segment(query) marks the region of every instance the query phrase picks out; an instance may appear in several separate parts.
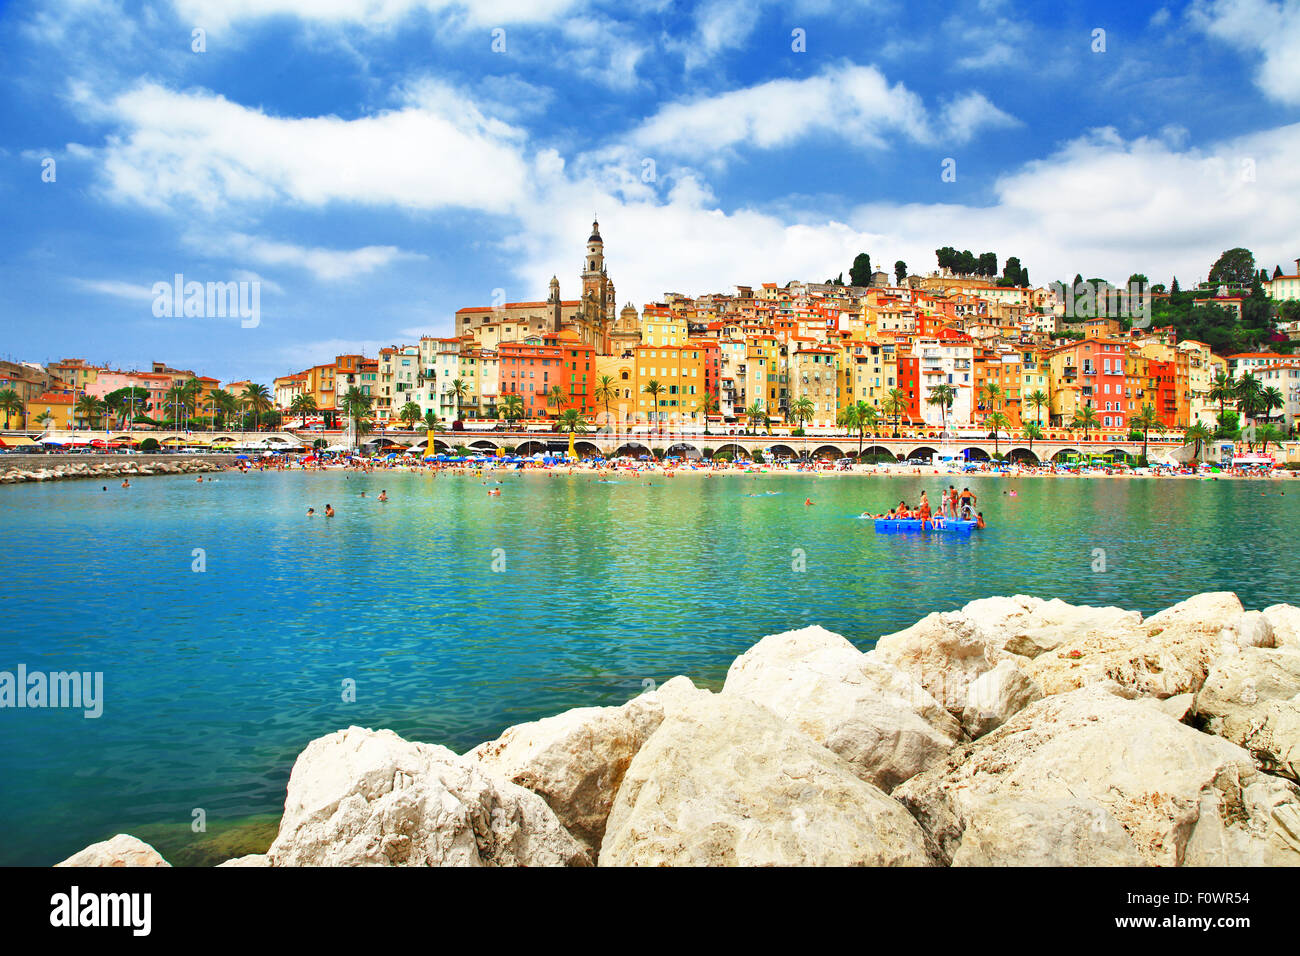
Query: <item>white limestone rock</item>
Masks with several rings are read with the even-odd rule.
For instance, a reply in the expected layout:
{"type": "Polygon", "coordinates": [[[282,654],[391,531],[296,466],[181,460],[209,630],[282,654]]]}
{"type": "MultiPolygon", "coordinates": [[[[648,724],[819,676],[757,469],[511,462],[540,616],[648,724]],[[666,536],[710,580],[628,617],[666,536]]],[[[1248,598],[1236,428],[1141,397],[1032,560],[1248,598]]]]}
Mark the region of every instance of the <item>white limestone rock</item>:
{"type": "Polygon", "coordinates": [[[762,706],[726,693],[697,699],[666,719],[633,759],[614,803],[599,859],[602,866],[932,865],[924,834],[904,808],[874,786],[860,779],[845,761],[762,706]]]}
{"type": "Polygon", "coordinates": [[[1300,648],[1269,648],[1247,647],[1234,654],[1225,654],[1216,661],[1195,700],[1195,712],[1209,731],[1243,747],[1253,755],[1263,770],[1300,780],[1300,648]]]}
{"type": "Polygon", "coordinates": [[[721,694],[746,699],[765,707],[848,761],[859,777],[887,791],[944,756],[962,736],[958,722],[921,686],[874,655],[862,653],[843,637],[817,626],[765,637],[732,663],[721,694]]]}
{"type": "Polygon", "coordinates": [[[1044,696],[1038,684],[1019,669],[1012,661],[1004,659],[991,670],[984,673],[971,684],[961,719],[962,728],[970,738],[977,738],[995,729],[1026,706],[1044,696]]]}
{"type": "Polygon", "coordinates": [[[152,846],[132,836],[125,834],[118,834],[108,840],[92,844],[54,866],[61,867],[165,867],[170,865],[152,846]]]}
{"type": "Polygon", "coordinates": [[[266,854],[251,854],[224,861],[217,866],[220,867],[266,867],[271,866],[270,860],[266,854]]]}
{"type": "MultiPolygon", "coordinates": [[[[581,707],[551,717],[507,728],[499,738],[476,747],[465,756],[478,761],[485,769],[542,796],[563,825],[584,845],[593,859],[597,857],[612,802],[634,755],[663,721],[665,708],[659,691],[642,694],[621,707],[581,707]]],[[[671,681],[663,687],[673,701],[678,690],[686,688],[671,681]]],[[[691,684],[685,677],[673,679],[691,684]]]]}
{"type": "Polygon", "coordinates": [[[1300,648],[1300,608],[1287,604],[1277,604],[1264,609],[1262,613],[1269,623],[1273,632],[1276,646],[1300,648]]]}
{"type": "Polygon", "coordinates": [[[1228,592],[1213,592],[1196,596],[1164,610],[1143,622],[1136,633],[1128,628],[1109,633],[1097,632],[1064,641],[1056,650],[1040,655],[1021,667],[1050,695],[1064,693],[1084,686],[1113,681],[1141,696],[1164,698],[1199,691],[1212,662],[1228,650],[1243,646],[1269,646],[1272,642],[1272,629],[1261,612],[1245,612],[1235,594],[1228,592]]]}
{"type": "Polygon", "coordinates": [[[562,866],[591,864],[587,852],[561,825],[543,799],[527,789],[488,774],[476,761],[459,757],[445,747],[407,741],[390,731],[352,727],[312,741],[297,759],[292,770],[279,831],[267,854],[273,866],[318,865],[562,866]]]}
{"type": "Polygon", "coordinates": [[[902,784],[892,795],[908,807],[930,835],[942,860],[954,862],[968,838],[976,841],[960,860],[973,863],[1008,859],[1013,855],[1053,865],[1109,865],[1127,856],[1114,825],[1122,828],[1137,855],[1147,864],[1300,865],[1300,791],[1290,782],[1259,772],[1246,751],[1220,738],[1200,732],[1169,717],[1148,702],[1130,699],[1131,691],[1109,682],[1047,697],[1021,711],[1000,728],[970,744],[959,746],[944,762],[902,784]],[[1015,813],[1000,814],[1008,799],[1016,802],[1015,813]],[[1094,845],[1081,838],[1085,830],[1098,837],[1094,845]]]}

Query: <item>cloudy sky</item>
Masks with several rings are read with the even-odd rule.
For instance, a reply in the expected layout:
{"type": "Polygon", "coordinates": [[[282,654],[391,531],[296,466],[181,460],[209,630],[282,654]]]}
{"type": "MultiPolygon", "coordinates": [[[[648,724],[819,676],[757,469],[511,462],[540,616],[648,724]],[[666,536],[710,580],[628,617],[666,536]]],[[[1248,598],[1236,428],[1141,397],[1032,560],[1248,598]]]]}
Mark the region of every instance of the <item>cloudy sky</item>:
{"type": "Polygon", "coordinates": [[[448,332],[457,307],[542,298],[551,274],[574,296],[591,216],[598,213],[619,298],[641,306],[668,291],[697,294],[767,281],[821,280],[846,270],[859,250],[890,269],[897,258],[928,272],[940,245],[1019,256],[1037,284],[1079,273],[1121,281],[1137,270],[1157,281],[1202,279],[1220,250],[1244,244],[1269,268],[1300,256],[1300,0],[1197,0],[1171,3],[882,0],[707,1],[461,0],[15,0],[0,11],[0,161],[2,357],[42,361],[73,355],[128,368],[159,360],[222,377],[265,380],[344,353],[448,332]],[[194,281],[261,281],[261,323],[254,329],[225,318],[154,318],[150,287],[178,273],[194,281]]]}

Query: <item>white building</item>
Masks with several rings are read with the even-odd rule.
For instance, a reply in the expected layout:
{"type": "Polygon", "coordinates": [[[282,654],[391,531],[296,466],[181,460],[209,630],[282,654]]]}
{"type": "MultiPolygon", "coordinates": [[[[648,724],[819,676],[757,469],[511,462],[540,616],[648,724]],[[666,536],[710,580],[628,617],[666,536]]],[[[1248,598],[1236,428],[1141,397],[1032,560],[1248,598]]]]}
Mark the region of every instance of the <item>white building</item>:
{"type": "Polygon", "coordinates": [[[949,425],[971,423],[974,404],[974,343],[930,338],[917,340],[913,353],[918,358],[919,388],[919,402],[922,415],[927,425],[940,426],[946,421],[949,425]],[[929,403],[933,388],[940,384],[947,384],[954,389],[955,395],[951,410],[929,403]]]}

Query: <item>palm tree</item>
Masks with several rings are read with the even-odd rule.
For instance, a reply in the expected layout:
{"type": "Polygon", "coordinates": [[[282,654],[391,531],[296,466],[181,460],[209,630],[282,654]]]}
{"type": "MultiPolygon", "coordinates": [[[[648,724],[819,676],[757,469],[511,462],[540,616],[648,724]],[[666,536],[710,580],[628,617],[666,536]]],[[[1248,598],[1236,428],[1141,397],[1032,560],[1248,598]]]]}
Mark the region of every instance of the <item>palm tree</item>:
{"type": "Polygon", "coordinates": [[[1042,421],[1041,411],[1044,406],[1050,406],[1050,399],[1049,395],[1041,390],[1036,390],[1025,396],[1025,401],[1036,408],[1036,417],[1037,423],[1041,425],[1042,421]]]}
{"type": "Polygon", "coordinates": [[[1224,372],[1218,372],[1213,379],[1207,394],[1211,401],[1217,402],[1219,406],[1219,416],[1221,420],[1228,402],[1235,400],[1235,384],[1232,378],[1224,372]]]}
{"type": "Polygon", "coordinates": [[[869,428],[875,429],[878,419],[878,413],[875,408],[862,400],[858,400],[847,405],[837,416],[837,424],[850,431],[859,430],[859,447],[858,458],[862,456],[865,431],[869,428]]]}
{"type": "Polygon", "coordinates": [[[0,389],[0,409],[5,415],[5,426],[6,430],[10,428],[10,414],[15,413],[22,413],[24,405],[19,394],[14,388],[0,389]]]}
{"type": "Polygon", "coordinates": [[[103,402],[92,395],[84,394],[75,402],[74,411],[77,416],[85,419],[89,428],[94,428],[96,419],[100,417],[104,409],[103,402]]]}
{"type": "Polygon", "coordinates": [[[1209,431],[1201,422],[1197,421],[1185,430],[1183,438],[1183,445],[1194,444],[1193,463],[1199,460],[1202,449],[1213,437],[1209,431]]]}
{"type": "Polygon", "coordinates": [[[180,429],[185,418],[185,414],[188,409],[188,396],[182,385],[173,385],[164,394],[164,408],[169,410],[173,426],[180,429]]]}
{"type": "Polygon", "coordinates": [[[1267,445],[1271,442],[1280,446],[1282,441],[1285,436],[1281,430],[1270,424],[1266,424],[1261,426],[1257,429],[1255,437],[1261,442],[1261,453],[1267,452],[1267,445]]]}
{"type": "Polygon", "coordinates": [[[606,419],[605,424],[609,426],[611,417],[609,409],[610,402],[618,397],[618,390],[617,383],[613,376],[605,374],[598,377],[593,393],[594,400],[604,404],[606,411],[606,419]]]}
{"type": "Polygon", "coordinates": [[[1089,404],[1080,409],[1076,410],[1070,428],[1082,428],[1084,431],[1084,442],[1088,441],[1089,431],[1100,424],[1094,409],[1089,404]]]}
{"type": "Polygon", "coordinates": [[[804,430],[804,450],[805,456],[807,449],[807,438],[806,431],[803,427],[804,423],[811,420],[816,415],[816,405],[808,396],[801,396],[790,404],[790,413],[799,424],[800,430],[804,430]]]}
{"type": "Polygon", "coordinates": [[[1239,410],[1243,417],[1250,419],[1253,426],[1254,420],[1262,414],[1266,415],[1265,405],[1266,399],[1263,384],[1248,371],[1236,384],[1234,392],[1239,410]]]}
{"type": "Polygon", "coordinates": [[[515,393],[506,393],[501,399],[499,407],[501,415],[510,423],[516,422],[524,416],[525,411],[522,397],[515,393]]]}
{"type": "Polygon", "coordinates": [[[1130,427],[1143,431],[1143,445],[1142,458],[1145,463],[1148,455],[1148,437],[1149,431],[1154,429],[1159,433],[1166,431],[1166,426],[1161,420],[1153,405],[1147,404],[1142,407],[1138,414],[1130,418],[1129,423],[1130,427]]]}
{"type": "Polygon", "coordinates": [[[123,396],[119,390],[110,393],[105,396],[102,403],[106,417],[109,419],[110,425],[115,415],[120,422],[124,405],[124,400],[123,396]]]}
{"type": "Polygon", "coordinates": [[[1029,440],[1029,451],[1033,453],[1033,441],[1043,439],[1043,431],[1041,426],[1037,421],[1032,421],[1027,423],[1022,423],[1022,429],[1029,440]]]}
{"type": "Polygon", "coordinates": [[[1261,407],[1263,412],[1263,416],[1267,422],[1271,417],[1272,410],[1284,408],[1285,404],[1285,400],[1281,390],[1273,386],[1269,386],[1262,389],[1261,400],[1261,407]]]}
{"type": "Polygon", "coordinates": [[[557,416],[568,402],[568,398],[564,393],[561,385],[553,385],[547,394],[547,405],[556,409],[557,416]]]}
{"type": "Polygon", "coordinates": [[[461,404],[468,395],[470,390],[468,385],[464,380],[457,378],[451,381],[446,390],[445,394],[453,396],[455,405],[455,419],[458,420],[461,418],[460,410],[461,404]]]}
{"type": "Polygon", "coordinates": [[[586,423],[579,409],[571,408],[560,413],[556,422],[556,432],[571,432],[577,434],[581,434],[587,431],[586,423]]]}
{"type": "Polygon", "coordinates": [[[252,413],[255,431],[260,430],[261,416],[272,407],[273,403],[269,391],[265,385],[250,382],[244,389],[240,399],[240,403],[244,409],[252,413]]]}
{"type": "Polygon", "coordinates": [[[407,401],[401,408],[399,412],[399,420],[408,426],[408,428],[414,429],[416,425],[422,419],[422,412],[420,406],[415,401],[407,401]]]}
{"type": "Polygon", "coordinates": [[[36,419],[42,426],[43,430],[49,430],[51,423],[56,421],[56,417],[48,407],[40,413],[36,419]]]}
{"type": "Polygon", "coordinates": [[[659,421],[659,395],[666,393],[666,387],[662,385],[655,379],[651,379],[643,386],[642,393],[651,396],[654,409],[654,417],[652,421],[659,421]]]}
{"type": "Polygon", "coordinates": [[[932,386],[928,400],[929,405],[938,405],[941,410],[941,430],[946,431],[946,414],[951,408],[955,401],[956,391],[954,387],[945,383],[932,386]]]}
{"type": "Polygon", "coordinates": [[[986,413],[986,419],[989,412],[995,410],[996,404],[1001,398],[1003,393],[999,385],[993,382],[986,382],[980,389],[980,394],[984,401],[986,413]]]}
{"type": "Polygon", "coordinates": [[[718,412],[720,407],[716,394],[706,391],[703,396],[700,403],[700,410],[704,417],[704,435],[710,434],[709,421],[709,416],[718,412]]]}
{"type": "Polygon", "coordinates": [[[745,411],[751,434],[757,434],[757,426],[764,416],[764,406],[761,401],[755,400],[745,411]]]}
{"type": "Polygon", "coordinates": [[[313,395],[306,393],[299,393],[292,398],[289,404],[289,411],[300,418],[305,426],[307,417],[318,411],[318,405],[313,395]]]}
{"type": "Polygon", "coordinates": [[[902,414],[908,410],[908,398],[906,392],[900,388],[890,389],[882,404],[882,412],[894,419],[893,438],[899,438],[899,425],[902,414]]]}
{"type": "Polygon", "coordinates": [[[427,430],[439,431],[443,429],[440,418],[432,408],[425,411],[423,420],[427,430]]]}
{"type": "Polygon", "coordinates": [[[227,390],[218,388],[210,393],[209,400],[219,427],[224,425],[227,416],[233,416],[238,414],[240,403],[238,398],[227,390]]]}
{"type": "Polygon", "coordinates": [[[203,385],[196,378],[192,377],[179,386],[184,397],[186,409],[192,412],[193,417],[197,417],[199,409],[199,401],[202,395],[203,385]]]}
{"type": "Polygon", "coordinates": [[[341,409],[352,422],[354,432],[357,436],[368,433],[373,397],[365,392],[359,387],[354,385],[348,388],[340,401],[341,409]]]}
{"type": "Polygon", "coordinates": [[[992,430],[995,446],[995,456],[999,454],[999,445],[1000,431],[1005,429],[1009,430],[1010,424],[1009,418],[1003,413],[999,411],[995,411],[986,415],[985,422],[992,430]]]}

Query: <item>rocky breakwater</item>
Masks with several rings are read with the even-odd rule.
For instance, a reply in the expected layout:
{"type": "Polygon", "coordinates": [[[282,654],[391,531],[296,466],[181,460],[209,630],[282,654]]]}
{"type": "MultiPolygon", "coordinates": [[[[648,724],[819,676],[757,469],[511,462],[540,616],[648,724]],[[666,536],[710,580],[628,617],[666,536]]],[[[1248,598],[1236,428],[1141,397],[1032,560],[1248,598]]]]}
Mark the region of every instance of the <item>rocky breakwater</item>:
{"type": "MultiPolygon", "coordinates": [[[[1232,593],[1201,594],[1150,617],[1116,608],[1079,607],[1022,596],[975,601],[958,611],[933,614],[863,653],[844,638],[817,627],[765,637],[733,662],[720,692],[709,692],[681,676],[618,707],[585,707],[514,727],[465,754],[354,726],[311,742],[294,764],[278,834],[267,853],[228,861],[224,866],[362,865],[866,865],[915,866],[1046,865],[1300,865],[1300,609],[1285,604],[1248,612],[1232,593]]],[[[123,835],[81,851],[62,865],[164,865],[151,848],[123,835]]]]}
{"type": "Polygon", "coordinates": [[[224,471],[235,463],[230,456],[183,457],[141,456],[52,456],[23,456],[20,462],[17,456],[0,456],[0,484],[53,481],[75,479],[116,479],[158,475],[192,474],[224,471]]]}

